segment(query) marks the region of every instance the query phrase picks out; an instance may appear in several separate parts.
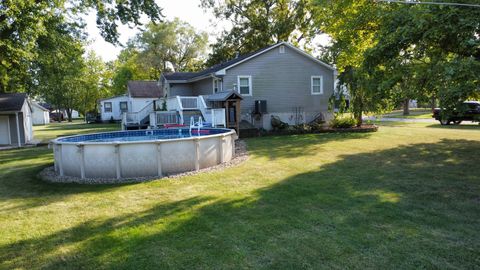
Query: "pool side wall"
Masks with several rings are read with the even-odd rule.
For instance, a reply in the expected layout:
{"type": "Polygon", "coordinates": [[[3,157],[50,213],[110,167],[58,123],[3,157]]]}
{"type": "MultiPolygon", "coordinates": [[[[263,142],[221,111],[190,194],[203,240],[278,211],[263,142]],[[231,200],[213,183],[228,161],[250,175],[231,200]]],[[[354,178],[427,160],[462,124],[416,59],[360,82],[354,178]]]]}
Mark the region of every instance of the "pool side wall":
{"type": "Polygon", "coordinates": [[[234,155],[234,142],[237,136],[234,131],[221,134],[168,140],[129,142],[85,143],[66,143],[55,141],[53,143],[54,150],[55,170],[62,176],[70,176],[84,178],[115,178],[119,179],[126,178],[162,176],[197,170],[217,165],[221,163],[230,161],[234,155]]]}

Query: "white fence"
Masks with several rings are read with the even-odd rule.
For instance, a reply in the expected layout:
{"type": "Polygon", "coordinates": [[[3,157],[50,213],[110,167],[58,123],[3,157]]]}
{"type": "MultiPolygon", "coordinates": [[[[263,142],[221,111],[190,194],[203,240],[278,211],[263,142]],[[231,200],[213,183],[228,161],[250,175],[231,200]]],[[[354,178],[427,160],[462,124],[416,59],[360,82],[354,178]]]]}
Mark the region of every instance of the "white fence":
{"type": "Polygon", "coordinates": [[[224,108],[219,108],[221,109],[211,109],[211,114],[212,120],[211,118],[212,127],[217,127],[219,126],[226,127],[225,110],[224,108]]]}
{"type": "Polygon", "coordinates": [[[158,126],[168,124],[178,124],[179,122],[178,115],[176,111],[158,111],[150,114],[150,120],[151,126],[158,126]]]}

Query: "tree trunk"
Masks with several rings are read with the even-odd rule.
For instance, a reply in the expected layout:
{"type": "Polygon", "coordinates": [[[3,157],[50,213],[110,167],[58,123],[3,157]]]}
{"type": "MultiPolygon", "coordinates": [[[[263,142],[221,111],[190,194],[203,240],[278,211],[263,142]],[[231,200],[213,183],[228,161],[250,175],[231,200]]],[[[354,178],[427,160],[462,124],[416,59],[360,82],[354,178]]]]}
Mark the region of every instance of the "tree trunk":
{"type": "Polygon", "coordinates": [[[68,122],[72,122],[72,109],[66,109],[67,114],[68,122]]]}
{"type": "Polygon", "coordinates": [[[64,117],[62,117],[63,113],[62,115],[60,108],[59,110],[60,106],[58,105],[56,106],[57,110],[56,109],[57,113],[57,119],[58,123],[61,123],[62,122],[62,118],[64,117]]]}
{"type": "Polygon", "coordinates": [[[403,106],[403,114],[404,116],[408,116],[410,114],[409,109],[409,101],[410,101],[407,97],[404,101],[403,106]]]}
{"type": "Polygon", "coordinates": [[[358,97],[357,97],[353,99],[353,111],[354,119],[356,120],[356,124],[358,128],[359,127],[362,125],[363,121],[362,117],[363,111],[363,104],[362,100],[358,97]]]}
{"type": "Polygon", "coordinates": [[[362,111],[358,112],[355,112],[354,114],[355,120],[356,118],[356,123],[357,127],[360,127],[361,126],[363,122],[362,115],[362,111]]]}
{"type": "Polygon", "coordinates": [[[432,96],[431,99],[431,108],[433,112],[436,107],[436,100],[435,96],[432,96]]]}

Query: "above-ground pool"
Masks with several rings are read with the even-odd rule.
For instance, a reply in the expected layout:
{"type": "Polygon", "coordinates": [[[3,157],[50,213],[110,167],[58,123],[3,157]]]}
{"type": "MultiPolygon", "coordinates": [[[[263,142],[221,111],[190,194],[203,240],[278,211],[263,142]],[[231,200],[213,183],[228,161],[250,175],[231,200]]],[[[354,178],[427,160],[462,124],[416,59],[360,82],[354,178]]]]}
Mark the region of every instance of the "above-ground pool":
{"type": "Polygon", "coordinates": [[[230,161],[234,157],[236,135],[235,130],[214,128],[191,129],[185,128],[145,130],[110,132],[81,135],[58,138],[52,141],[54,151],[55,171],[61,176],[69,176],[84,179],[100,178],[105,179],[128,179],[142,177],[161,177],[167,175],[197,170],[230,161]]]}

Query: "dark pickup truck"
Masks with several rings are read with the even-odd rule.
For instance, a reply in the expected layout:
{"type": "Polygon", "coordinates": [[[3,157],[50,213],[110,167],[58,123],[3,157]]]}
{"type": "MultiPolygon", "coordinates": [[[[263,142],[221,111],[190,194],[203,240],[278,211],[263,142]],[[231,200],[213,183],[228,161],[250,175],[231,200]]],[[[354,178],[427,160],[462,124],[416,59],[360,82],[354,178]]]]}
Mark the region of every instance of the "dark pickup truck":
{"type": "Polygon", "coordinates": [[[465,101],[451,113],[442,115],[442,109],[438,108],[434,109],[432,117],[439,121],[443,125],[449,125],[450,123],[459,124],[463,121],[480,121],[480,101],[465,101]]]}

